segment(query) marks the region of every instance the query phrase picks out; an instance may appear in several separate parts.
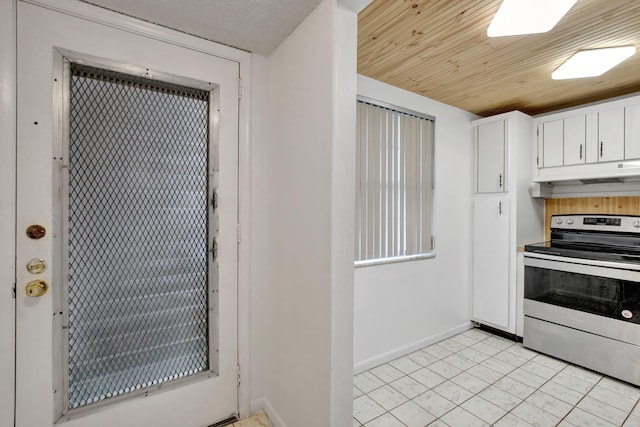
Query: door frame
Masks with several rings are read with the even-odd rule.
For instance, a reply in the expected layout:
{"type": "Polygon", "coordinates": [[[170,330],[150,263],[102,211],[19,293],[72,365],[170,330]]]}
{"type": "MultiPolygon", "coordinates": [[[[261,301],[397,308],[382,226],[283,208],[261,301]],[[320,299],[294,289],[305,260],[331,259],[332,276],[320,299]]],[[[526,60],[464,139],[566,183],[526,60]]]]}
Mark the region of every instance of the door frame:
{"type": "MultiPolygon", "coordinates": [[[[34,5],[109,26],[188,49],[233,61],[239,64],[239,84],[242,88],[238,108],[238,220],[242,227],[242,239],[238,245],[237,277],[238,281],[238,364],[241,368],[243,377],[238,387],[238,409],[240,416],[248,415],[250,403],[250,324],[250,228],[250,156],[251,54],[247,52],[205,40],[81,2],[67,2],[59,0],[18,0],[34,5]]],[[[0,58],[2,62],[0,73],[2,84],[8,86],[7,97],[0,100],[0,108],[2,124],[1,140],[7,142],[0,145],[0,169],[4,188],[16,189],[16,91],[16,0],[0,0],[0,8],[3,40],[8,40],[0,46],[0,58]]],[[[0,322],[0,342],[12,344],[4,348],[14,348],[13,352],[0,358],[0,379],[8,378],[15,381],[15,299],[9,289],[5,293],[0,285],[0,308],[8,308],[0,312],[0,316],[10,316],[9,322],[0,322]],[[10,357],[5,363],[5,356],[10,357]]],[[[0,284],[9,280],[13,289],[15,281],[15,238],[0,242],[0,284]]],[[[11,231],[7,235],[19,232],[15,227],[15,190],[2,195],[0,210],[0,225],[11,231]]],[[[9,396],[0,395],[1,403],[10,402],[11,406],[9,413],[14,420],[15,390],[9,390],[9,396]]],[[[0,418],[0,424],[4,425],[4,420],[0,418]]],[[[13,420],[9,420],[9,425],[13,425],[13,420]]]]}
{"type": "MultiPolygon", "coordinates": [[[[13,296],[15,280],[15,223],[16,201],[15,197],[16,177],[16,21],[17,8],[16,0],[0,0],[0,171],[0,180],[3,189],[0,195],[0,236],[12,236],[0,239],[0,346],[3,350],[0,354],[0,384],[15,384],[15,345],[15,300],[13,296]]],[[[10,387],[0,387],[0,426],[14,426],[15,395],[15,386],[10,387]]]]}

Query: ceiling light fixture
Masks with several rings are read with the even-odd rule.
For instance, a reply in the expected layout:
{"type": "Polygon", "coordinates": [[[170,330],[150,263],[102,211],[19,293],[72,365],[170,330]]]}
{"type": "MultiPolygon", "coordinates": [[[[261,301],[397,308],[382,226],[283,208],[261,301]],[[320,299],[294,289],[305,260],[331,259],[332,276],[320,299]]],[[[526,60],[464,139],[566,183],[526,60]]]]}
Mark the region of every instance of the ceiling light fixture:
{"type": "Polygon", "coordinates": [[[578,51],[552,73],[552,79],[556,80],[599,76],[635,54],[636,50],[635,46],[622,46],[615,47],[585,50],[578,51]]]}
{"type": "Polygon", "coordinates": [[[543,33],[552,29],[560,20],[573,6],[577,0],[503,0],[503,2],[488,28],[486,33],[490,37],[496,37],[527,34],[543,33]]]}

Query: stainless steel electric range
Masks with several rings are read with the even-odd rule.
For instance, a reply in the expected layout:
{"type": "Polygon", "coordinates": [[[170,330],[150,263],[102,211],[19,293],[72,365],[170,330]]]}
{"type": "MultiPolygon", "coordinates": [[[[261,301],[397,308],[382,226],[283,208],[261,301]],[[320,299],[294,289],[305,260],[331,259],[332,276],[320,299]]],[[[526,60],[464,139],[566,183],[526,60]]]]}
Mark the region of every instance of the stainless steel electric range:
{"type": "Polygon", "coordinates": [[[523,344],[527,347],[640,386],[640,216],[594,215],[558,215],[551,218],[551,241],[525,246],[524,315],[523,344]]]}

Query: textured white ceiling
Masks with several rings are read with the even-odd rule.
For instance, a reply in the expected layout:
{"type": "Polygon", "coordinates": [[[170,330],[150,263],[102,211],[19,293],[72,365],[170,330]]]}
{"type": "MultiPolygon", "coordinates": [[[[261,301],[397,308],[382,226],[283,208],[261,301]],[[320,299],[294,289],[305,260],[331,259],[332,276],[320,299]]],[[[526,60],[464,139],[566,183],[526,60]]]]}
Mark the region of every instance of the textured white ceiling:
{"type": "Polygon", "coordinates": [[[322,0],[83,0],[86,2],[141,19],[244,50],[266,56],[281,43],[310,13],[322,0]]]}

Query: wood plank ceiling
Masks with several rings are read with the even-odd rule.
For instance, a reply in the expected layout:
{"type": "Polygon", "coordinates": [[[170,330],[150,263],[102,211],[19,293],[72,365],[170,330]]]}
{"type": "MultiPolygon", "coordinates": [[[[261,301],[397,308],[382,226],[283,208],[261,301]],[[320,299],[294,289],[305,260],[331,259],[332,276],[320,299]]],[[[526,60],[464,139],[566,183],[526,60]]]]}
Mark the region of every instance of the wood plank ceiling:
{"type": "Polygon", "coordinates": [[[358,16],[358,73],[483,116],[487,116],[516,109],[534,115],[633,93],[640,91],[640,0],[579,0],[554,29],[545,34],[492,38],[486,37],[486,30],[502,0],[375,0],[358,16]],[[554,81],[550,74],[577,50],[623,45],[635,45],[639,53],[600,77],[554,81]]]}

